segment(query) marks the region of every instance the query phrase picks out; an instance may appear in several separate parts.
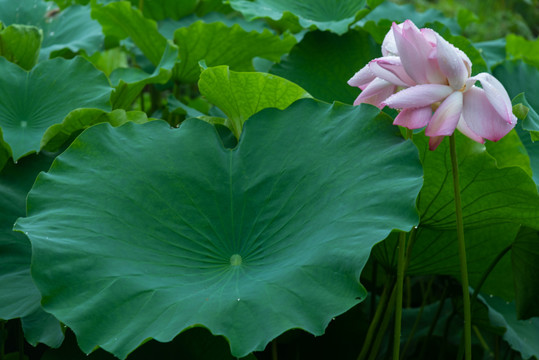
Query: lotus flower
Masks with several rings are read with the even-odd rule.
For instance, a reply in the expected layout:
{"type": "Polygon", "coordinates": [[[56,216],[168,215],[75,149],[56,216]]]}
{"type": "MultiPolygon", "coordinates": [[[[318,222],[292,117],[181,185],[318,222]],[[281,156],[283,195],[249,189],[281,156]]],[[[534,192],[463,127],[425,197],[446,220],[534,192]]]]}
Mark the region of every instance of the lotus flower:
{"type": "Polygon", "coordinates": [[[380,107],[388,106],[401,111],[393,123],[412,129],[418,129],[426,126],[425,133],[429,138],[429,149],[434,150],[446,136],[452,135],[456,129],[477,142],[484,143],[485,139],[497,141],[507,134],[516,124],[516,118],[512,113],[512,106],[508,95],[502,84],[487,72],[471,77],[471,62],[467,56],[431,29],[418,29],[409,19],[399,25],[394,23],[386,36],[382,45],[383,57],[374,59],[352,77],[348,83],[363,90],[353,105],[368,103],[380,107]],[[474,86],[479,81],[482,87],[474,86]]]}

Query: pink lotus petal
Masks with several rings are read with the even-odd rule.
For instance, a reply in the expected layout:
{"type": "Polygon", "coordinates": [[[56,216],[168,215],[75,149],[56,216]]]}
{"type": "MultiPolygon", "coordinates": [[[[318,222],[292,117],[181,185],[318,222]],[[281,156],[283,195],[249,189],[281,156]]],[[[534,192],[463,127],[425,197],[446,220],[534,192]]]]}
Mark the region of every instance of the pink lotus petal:
{"type": "Polygon", "coordinates": [[[444,136],[433,136],[429,138],[429,150],[434,151],[439,145],[443,140],[446,137],[444,136]]]}
{"type": "Polygon", "coordinates": [[[369,64],[367,64],[361,69],[357,72],[356,72],[352,78],[347,81],[348,85],[356,87],[359,87],[360,89],[364,89],[368,84],[376,78],[376,77],[372,72],[370,69],[369,64]]]}
{"type": "Polygon", "coordinates": [[[491,105],[500,116],[509,124],[515,125],[517,119],[513,116],[511,101],[507,92],[501,83],[493,76],[487,73],[480,73],[473,78],[479,80],[491,105]]]}
{"type": "Polygon", "coordinates": [[[430,106],[420,108],[408,109],[402,110],[394,120],[393,125],[399,125],[405,127],[409,129],[419,129],[425,127],[429,122],[431,118],[432,114],[432,110],[430,106]]]}
{"type": "Polygon", "coordinates": [[[425,135],[430,136],[452,135],[458,123],[462,113],[463,103],[463,96],[462,92],[457,91],[454,92],[445,99],[434,113],[429,124],[425,130],[425,135]]]}
{"type": "MultiPolygon", "coordinates": [[[[382,47],[381,48],[382,54],[384,57],[389,56],[399,56],[397,47],[395,41],[394,33],[392,28],[391,28],[386,35],[382,43],[382,47]]],[[[402,29],[403,25],[403,23],[396,25],[399,29],[402,29]]]]}
{"type": "Polygon", "coordinates": [[[387,98],[384,102],[384,104],[392,108],[404,109],[405,108],[416,108],[428,106],[437,102],[441,101],[451,94],[453,90],[450,86],[435,84],[425,84],[421,85],[418,85],[402,90],[395,94],[387,98]]]}
{"type": "Polygon", "coordinates": [[[468,76],[468,71],[464,62],[454,46],[440,36],[436,34],[437,40],[437,58],[439,66],[441,70],[447,78],[451,87],[456,90],[460,90],[464,86],[468,76]]]}
{"type": "Polygon", "coordinates": [[[420,30],[425,39],[431,44],[431,46],[435,47],[437,43],[437,39],[436,37],[437,33],[433,30],[429,28],[422,28],[420,30]]]}
{"type": "Polygon", "coordinates": [[[445,77],[438,67],[437,61],[433,61],[432,55],[434,51],[435,47],[427,40],[423,34],[410,20],[406,20],[403,24],[402,32],[398,32],[397,27],[394,23],[393,27],[396,45],[404,68],[408,74],[416,83],[421,84],[432,83],[443,84],[447,83],[445,77]]]}
{"type": "Polygon", "coordinates": [[[357,105],[361,103],[366,103],[371,104],[380,108],[383,108],[382,102],[388,97],[395,92],[396,86],[382,79],[376,78],[366,87],[356,99],[353,105],[357,105]]]}
{"type": "Polygon", "coordinates": [[[457,125],[457,129],[463,134],[469,138],[479,143],[483,144],[485,141],[482,137],[473,132],[468,126],[466,122],[462,116],[461,117],[457,125]]]}
{"type": "Polygon", "coordinates": [[[483,89],[474,86],[464,94],[463,105],[463,111],[462,115],[464,120],[471,131],[483,138],[493,141],[497,141],[507,134],[516,125],[516,117],[512,116],[509,123],[505,118],[500,115],[488,97],[487,91],[483,89]]]}
{"type": "Polygon", "coordinates": [[[403,66],[408,74],[416,83],[423,84],[428,83],[428,81],[425,70],[427,67],[428,56],[431,50],[431,47],[425,39],[419,33],[419,36],[413,36],[414,31],[420,32],[411,21],[407,20],[403,25],[401,30],[394,22],[392,27],[396,44],[403,66]],[[416,44],[412,41],[418,39],[422,39],[424,40],[418,44],[416,44]]]}
{"type": "Polygon", "coordinates": [[[389,56],[372,60],[369,64],[370,65],[370,69],[375,76],[381,78],[394,84],[403,87],[407,87],[415,85],[415,83],[408,75],[404,69],[401,62],[400,58],[395,56],[389,56]]]}

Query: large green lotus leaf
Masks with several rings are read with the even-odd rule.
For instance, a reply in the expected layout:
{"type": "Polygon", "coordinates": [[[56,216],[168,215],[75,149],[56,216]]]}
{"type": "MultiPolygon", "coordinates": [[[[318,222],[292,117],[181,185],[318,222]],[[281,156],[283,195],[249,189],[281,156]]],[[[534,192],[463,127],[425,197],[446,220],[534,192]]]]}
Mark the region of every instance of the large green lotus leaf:
{"type": "Polygon", "coordinates": [[[287,57],[279,64],[273,66],[269,72],[288,79],[300,85],[316,98],[328,102],[339,101],[351,104],[359,94],[359,89],[348,85],[347,81],[368,62],[374,58],[380,56],[380,46],[363,30],[352,31],[340,36],[327,32],[318,31],[307,33],[300,43],[295,46],[287,57]]]}
{"type": "Polygon", "coordinates": [[[96,4],[92,4],[92,17],[96,19],[102,25],[104,33],[108,36],[113,36],[120,40],[129,37],[142,52],[154,65],[158,65],[162,58],[167,45],[167,41],[159,32],[155,21],[144,17],[140,10],[132,7],[130,1],[118,1],[106,5],[96,4]]]}
{"type": "Polygon", "coordinates": [[[238,71],[254,71],[252,61],[254,57],[259,57],[273,61],[278,62],[283,54],[288,53],[297,40],[289,33],[281,37],[273,34],[267,29],[261,32],[253,31],[247,32],[238,25],[228,26],[220,22],[212,23],[205,23],[200,20],[187,27],[177,29],[174,34],[174,42],[178,45],[180,61],[176,66],[174,72],[175,79],[181,82],[197,82],[200,72],[199,61],[204,59],[207,66],[228,65],[232,69],[238,71]]]}
{"type": "Polygon", "coordinates": [[[42,40],[42,34],[39,29],[33,26],[21,25],[11,25],[2,29],[2,26],[0,22],[0,51],[0,56],[2,56],[26,70],[30,70],[37,62],[42,40]]]}
{"type": "Polygon", "coordinates": [[[141,9],[144,16],[158,21],[166,18],[179,19],[194,12],[200,0],[156,0],[140,2],[139,0],[130,0],[134,6],[142,5],[141,9]]]}
{"type": "Polygon", "coordinates": [[[408,229],[418,221],[414,202],[423,180],[415,146],[403,140],[389,118],[371,106],[330,105],[303,98],[284,110],[265,109],[248,120],[237,148],[225,149],[213,126],[197,119],[186,120],[178,130],[159,120],[140,125],[129,123],[116,129],[104,124],[85,130],[53,164],[49,173],[39,176],[27,201],[28,217],[19,219],[15,228],[28,234],[33,246],[32,276],[43,295],[42,306],[74,330],[82,350],[88,353],[98,345],[122,359],[148,337],[167,342],[184,329],[194,326],[205,326],[214,334],[227,336],[234,356],[244,356],[254,350],[262,350],[270,340],[290,328],[300,328],[319,336],[333,316],[344,312],[367,296],[358,279],[373,245],[395,228],[408,229]]]}
{"type": "Polygon", "coordinates": [[[22,0],[18,1],[6,0],[0,0],[0,21],[7,25],[14,24],[20,24],[36,26],[43,31],[43,39],[41,51],[39,57],[41,61],[45,60],[56,53],[66,49],[74,53],[84,50],[87,54],[91,54],[100,49],[104,40],[100,24],[90,18],[90,8],[86,6],[74,5],[59,13],[60,14],[49,13],[52,4],[43,0],[22,0]]]}
{"type": "Polygon", "coordinates": [[[243,125],[247,119],[264,108],[273,108],[284,109],[298,99],[311,97],[306,91],[297,85],[287,80],[271,74],[251,72],[246,73],[230,71],[227,65],[205,69],[201,74],[198,85],[201,93],[208,100],[219,108],[227,115],[228,119],[225,125],[229,127],[236,137],[240,137],[243,125]]]}
{"type": "Polygon", "coordinates": [[[532,317],[539,317],[539,309],[537,306],[537,294],[539,294],[539,283],[536,278],[539,271],[539,234],[537,230],[523,227],[513,245],[512,250],[512,261],[514,274],[514,278],[516,291],[519,295],[516,299],[516,305],[517,315],[519,319],[526,319],[532,317]]]}
{"type": "Polygon", "coordinates": [[[479,296],[480,300],[487,305],[489,311],[488,315],[492,325],[506,328],[507,329],[503,336],[504,340],[506,340],[514,350],[520,352],[523,359],[529,359],[533,357],[539,358],[539,343],[537,340],[539,337],[539,318],[534,318],[527,320],[517,320],[515,304],[511,302],[507,302],[497,297],[483,297],[479,296]]]}
{"type": "Polygon", "coordinates": [[[343,34],[348,31],[348,27],[356,20],[356,17],[364,7],[366,2],[365,0],[348,1],[330,0],[257,0],[253,1],[237,0],[229,0],[231,7],[243,14],[247,19],[264,18],[266,17],[275,20],[279,20],[290,13],[298,18],[301,25],[305,28],[316,28],[322,30],[328,30],[338,34],[343,34]]]}
{"type": "Polygon", "coordinates": [[[161,60],[152,74],[149,74],[140,69],[131,67],[129,68],[119,68],[113,71],[110,75],[110,80],[115,89],[111,97],[111,100],[113,108],[129,109],[131,105],[136,98],[147,84],[164,84],[170,79],[174,65],[177,59],[178,51],[174,46],[167,44],[161,60]]]}
{"type": "MultiPolygon", "coordinates": [[[[486,151],[485,146],[474,142],[457,132],[457,148],[464,223],[465,227],[478,228],[506,222],[528,225],[535,228],[539,228],[539,198],[536,185],[522,166],[502,167],[503,161],[498,165],[495,158],[486,151]]],[[[421,226],[441,230],[455,229],[455,214],[449,145],[449,140],[443,141],[436,151],[429,151],[427,138],[420,134],[416,134],[414,141],[420,150],[421,158],[425,172],[425,183],[418,200],[418,206],[421,218],[421,226]]],[[[508,144],[499,143],[492,146],[506,146],[507,151],[512,151],[508,144]]]]}
{"type": "Polygon", "coordinates": [[[33,282],[30,273],[31,247],[29,240],[24,234],[12,231],[13,225],[18,217],[25,215],[26,197],[37,175],[40,171],[48,169],[54,158],[54,154],[43,154],[30,156],[22,160],[18,164],[8,163],[0,174],[0,252],[2,259],[0,266],[0,319],[12,319],[21,317],[25,336],[28,342],[34,345],[40,342],[55,347],[59,346],[63,339],[63,334],[58,321],[51,315],[43,311],[40,304],[41,296],[33,282]]]}
{"type": "Polygon", "coordinates": [[[32,71],[28,72],[0,57],[0,124],[5,142],[10,146],[13,159],[16,160],[28,153],[39,151],[42,147],[41,140],[45,132],[50,126],[62,122],[69,112],[78,108],[95,108],[110,111],[109,98],[112,90],[105,75],[98,71],[87,61],[79,57],[69,60],[58,58],[40,63],[32,71]]]}

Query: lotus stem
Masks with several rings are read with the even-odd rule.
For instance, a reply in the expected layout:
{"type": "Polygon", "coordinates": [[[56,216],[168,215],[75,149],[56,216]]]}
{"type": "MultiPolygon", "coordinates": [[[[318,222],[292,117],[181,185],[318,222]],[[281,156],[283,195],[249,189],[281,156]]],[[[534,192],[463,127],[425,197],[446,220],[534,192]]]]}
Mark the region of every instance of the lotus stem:
{"type": "Polygon", "coordinates": [[[456,222],[460,265],[461,279],[463,298],[464,329],[465,360],[472,360],[471,323],[471,308],[469,290],[469,286],[466,255],[466,247],[464,235],[463,217],[462,212],[460,188],[459,180],[458,163],[456,148],[455,134],[450,136],[450,152],[453,176],[454,194],[454,198],[456,214],[456,222]]]}
{"type": "MultiPolygon", "coordinates": [[[[373,338],[376,331],[379,323],[386,309],[386,305],[389,299],[389,291],[392,286],[392,281],[387,281],[385,285],[378,304],[374,317],[371,322],[361,351],[357,359],[358,360],[362,360],[366,359],[372,344],[373,338]]],[[[371,296],[375,296],[373,292],[371,296]]]]}
{"type": "Polygon", "coordinates": [[[399,233],[398,248],[397,275],[396,290],[395,317],[394,335],[393,350],[393,360],[399,360],[400,346],[402,315],[403,289],[404,276],[405,258],[406,234],[407,233],[401,232],[399,233]]]}

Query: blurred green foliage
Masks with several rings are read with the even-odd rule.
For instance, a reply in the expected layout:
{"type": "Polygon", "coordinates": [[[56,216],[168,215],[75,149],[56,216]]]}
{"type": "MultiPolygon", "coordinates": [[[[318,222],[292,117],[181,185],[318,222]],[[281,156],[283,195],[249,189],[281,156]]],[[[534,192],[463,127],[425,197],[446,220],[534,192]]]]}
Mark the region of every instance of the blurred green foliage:
{"type": "Polygon", "coordinates": [[[445,16],[452,18],[456,18],[462,28],[462,35],[468,38],[474,42],[490,40],[504,37],[509,33],[517,34],[531,40],[537,38],[539,31],[539,0],[448,0],[444,1],[438,0],[415,0],[411,1],[397,0],[391,0],[399,4],[412,3],[419,12],[434,8],[443,12],[445,16]]]}

